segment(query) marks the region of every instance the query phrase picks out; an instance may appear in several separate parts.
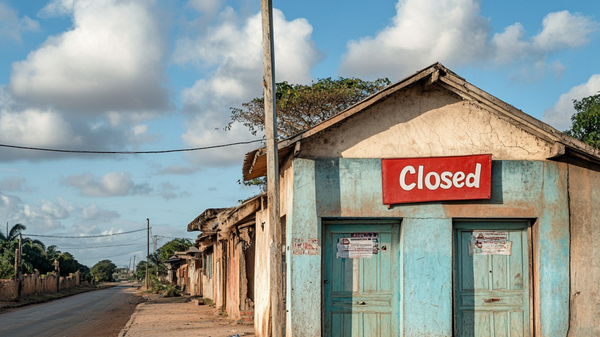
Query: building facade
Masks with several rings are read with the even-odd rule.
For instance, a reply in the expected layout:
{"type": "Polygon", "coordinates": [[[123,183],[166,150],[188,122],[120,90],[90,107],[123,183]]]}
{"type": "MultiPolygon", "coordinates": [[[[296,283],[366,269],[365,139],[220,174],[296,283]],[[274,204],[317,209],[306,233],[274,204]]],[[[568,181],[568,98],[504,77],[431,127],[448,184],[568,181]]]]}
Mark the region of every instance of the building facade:
{"type": "MultiPolygon", "coordinates": [[[[282,238],[285,249],[285,336],[600,336],[600,308],[599,211],[594,207],[600,200],[600,157],[596,151],[475,87],[438,63],[386,88],[340,114],[279,144],[282,224],[286,234],[282,238]],[[486,165],[475,158],[488,158],[489,169],[486,165]],[[385,175],[388,164],[397,166],[385,175]],[[394,193],[401,199],[385,199],[394,193]]],[[[247,153],[243,171],[246,181],[266,174],[265,149],[247,153]]],[[[268,326],[268,302],[260,304],[256,293],[255,321],[268,326]]],[[[261,228],[270,226],[268,216],[257,214],[261,228]]],[[[257,327],[258,336],[267,336],[268,329],[257,327]]],[[[258,219],[256,252],[269,242],[259,244],[258,219]]],[[[260,292],[269,294],[268,281],[260,292]]]]}

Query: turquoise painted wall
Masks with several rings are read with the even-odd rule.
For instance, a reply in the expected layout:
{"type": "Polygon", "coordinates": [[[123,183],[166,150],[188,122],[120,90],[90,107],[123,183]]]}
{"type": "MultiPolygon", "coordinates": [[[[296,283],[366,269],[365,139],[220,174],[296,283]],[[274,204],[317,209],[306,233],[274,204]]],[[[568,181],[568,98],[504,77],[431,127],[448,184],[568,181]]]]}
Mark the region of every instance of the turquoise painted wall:
{"type": "MultiPolygon", "coordinates": [[[[287,244],[289,249],[294,238],[305,241],[311,238],[318,238],[321,245],[321,218],[401,218],[401,260],[404,276],[400,282],[402,297],[400,324],[402,336],[452,336],[452,218],[523,218],[538,219],[534,226],[539,242],[534,253],[539,274],[536,287],[539,291],[539,323],[543,336],[566,336],[568,325],[569,269],[569,243],[567,181],[566,164],[537,161],[494,161],[492,169],[492,196],[490,200],[477,201],[396,205],[390,208],[382,204],[380,159],[309,159],[295,158],[293,165],[292,209],[287,222],[287,244]]],[[[321,255],[288,255],[288,330],[295,336],[321,336],[321,255]]]]}

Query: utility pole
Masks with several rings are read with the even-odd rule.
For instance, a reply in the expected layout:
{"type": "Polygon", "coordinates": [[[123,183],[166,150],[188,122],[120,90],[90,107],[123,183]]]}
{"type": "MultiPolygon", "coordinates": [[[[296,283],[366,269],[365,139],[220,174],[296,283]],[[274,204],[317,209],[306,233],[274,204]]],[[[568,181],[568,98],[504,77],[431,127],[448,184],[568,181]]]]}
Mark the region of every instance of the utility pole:
{"type": "Polygon", "coordinates": [[[281,337],[283,323],[281,317],[280,304],[282,300],[281,257],[282,253],[279,212],[279,180],[276,107],[275,86],[275,64],[273,31],[272,0],[261,0],[262,33],[263,43],[263,83],[265,118],[265,129],[267,156],[267,191],[268,207],[270,211],[269,232],[269,256],[270,286],[271,332],[271,337],[281,337]]]}
{"type": "Polygon", "coordinates": [[[135,276],[136,268],[135,262],[136,256],[137,255],[134,255],[133,260],[133,273],[135,276]]]}
{"type": "Polygon", "coordinates": [[[127,277],[129,277],[129,276],[131,272],[131,261],[132,257],[130,257],[128,267],[127,277]]]}
{"type": "Polygon", "coordinates": [[[149,262],[149,253],[150,235],[149,222],[149,218],[147,218],[147,256],[146,263],[147,261],[146,267],[145,280],[146,290],[150,289],[149,288],[149,280],[148,276],[149,262]]]}
{"type": "Polygon", "coordinates": [[[16,258],[17,262],[16,266],[16,270],[15,274],[17,278],[18,282],[17,296],[19,297],[21,296],[22,288],[22,235],[20,232],[19,234],[18,254],[16,254],[16,258]]]}
{"type": "Polygon", "coordinates": [[[153,235],[153,252],[156,252],[157,248],[158,235],[153,235]]]}

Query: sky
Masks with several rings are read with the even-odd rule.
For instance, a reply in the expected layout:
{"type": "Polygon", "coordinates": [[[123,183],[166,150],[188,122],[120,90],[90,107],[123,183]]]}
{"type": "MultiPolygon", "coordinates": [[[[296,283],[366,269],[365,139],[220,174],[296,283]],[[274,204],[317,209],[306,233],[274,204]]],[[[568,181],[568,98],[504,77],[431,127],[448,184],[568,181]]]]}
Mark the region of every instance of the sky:
{"type": "MultiPolygon", "coordinates": [[[[262,139],[237,123],[227,130],[231,109],[262,95],[262,49],[259,0],[51,0],[0,0],[0,144],[51,149],[94,151],[147,151],[195,148],[262,139]]],[[[478,1],[473,0],[287,1],[273,0],[276,81],[307,84],[319,78],[344,76],[370,80],[386,77],[395,82],[438,61],[469,82],[521,110],[561,130],[567,130],[573,112],[572,101],[600,92],[600,2],[588,0],[478,1]]],[[[120,267],[145,257],[147,218],[155,236],[159,246],[178,236],[194,240],[199,232],[186,232],[187,224],[207,208],[230,207],[259,191],[239,184],[243,155],[262,144],[256,143],[207,150],[159,154],[118,155],[47,152],[0,147],[0,232],[19,222],[27,227],[25,234],[73,254],[78,261],[91,267],[101,259],[109,259],[120,267]]]]}

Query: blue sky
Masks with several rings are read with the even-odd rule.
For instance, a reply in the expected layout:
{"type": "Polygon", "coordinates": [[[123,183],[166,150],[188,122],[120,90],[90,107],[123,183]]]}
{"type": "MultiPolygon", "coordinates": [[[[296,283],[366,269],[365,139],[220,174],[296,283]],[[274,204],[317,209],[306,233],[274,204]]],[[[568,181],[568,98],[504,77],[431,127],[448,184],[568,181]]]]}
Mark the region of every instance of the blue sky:
{"type": "MultiPolygon", "coordinates": [[[[225,131],[229,118],[229,109],[260,95],[262,71],[259,1],[190,0],[186,1],[114,0],[65,0],[43,1],[0,0],[0,144],[75,150],[129,151],[160,150],[206,146],[258,139],[238,124],[225,131]]],[[[369,79],[387,77],[394,82],[438,60],[476,86],[535,117],[564,131],[573,112],[571,101],[600,92],[600,3],[596,1],[501,1],[446,0],[308,1],[274,1],[276,80],[305,84],[318,78],[342,76],[369,79]]],[[[258,144],[187,153],[139,155],[60,154],[0,148],[0,223],[24,223],[29,234],[62,235],[102,235],[144,228],[149,217],[153,234],[162,236],[159,246],[172,237],[196,238],[197,233],[186,233],[186,225],[206,208],[233,206],[257,190],[239,185],[243,155],[258,144]]],[[[94,239],[42,239],[74,254],[79,261],[90,266],[107,257],[122,267],[136,254],[138,260],[145,255],[144,232],[94,239]]]]}

